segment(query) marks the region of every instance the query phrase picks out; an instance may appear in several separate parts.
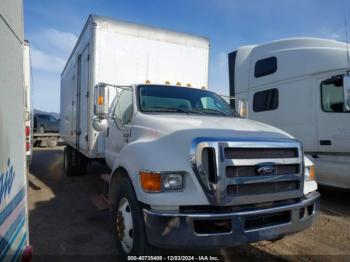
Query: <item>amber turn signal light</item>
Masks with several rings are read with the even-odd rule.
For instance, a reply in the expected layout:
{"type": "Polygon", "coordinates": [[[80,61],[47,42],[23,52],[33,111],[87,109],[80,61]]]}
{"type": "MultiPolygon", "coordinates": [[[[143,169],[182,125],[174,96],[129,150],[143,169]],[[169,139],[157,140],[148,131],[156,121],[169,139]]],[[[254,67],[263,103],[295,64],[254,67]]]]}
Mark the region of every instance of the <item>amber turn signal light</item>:
{"type": "Polygon", "coordinates": [[[158,173],[154,173],[150,172],[140,171],[139,176],[140,174],[140,182],[142,187],[144,191],[149,192],[160,192],[161,190],[161,175],[158,173]]]}
{"type": "Polygon", "coordinates": [[[104,101],[104,100],[103,96],[99,96],[98,99],[98,105],[103,105],[104,101]]]}
{"type": "Polygon", "coordinates": [[[315,169],[314,165],[312,166],[310,166],[310,178],[311,180],[315,180],[315,169]]]}

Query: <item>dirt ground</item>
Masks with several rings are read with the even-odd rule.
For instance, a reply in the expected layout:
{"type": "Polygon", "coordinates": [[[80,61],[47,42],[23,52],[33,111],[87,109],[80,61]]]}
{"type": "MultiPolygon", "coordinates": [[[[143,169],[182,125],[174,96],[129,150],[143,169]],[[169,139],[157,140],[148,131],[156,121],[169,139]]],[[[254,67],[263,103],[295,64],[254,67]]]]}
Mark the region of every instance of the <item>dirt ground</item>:
{"type": "MultiPolygon", "coordinates": [[[[103,183],[98,174],[106,172],[102,166],[96,163],[91,165],[88,169],[88,174],[81,177],[66,177],[63,172],[63,147],[57,147],[53,149],[35,149],[30,169],[29,180],[29,195],[30,241],[34,248],[34,261],[116,261],[120,259],[116,252],[113,230],[108,210],[98,208],[91,199],[96,200],[103,190],[103,183]]],[[[237,260],[252,261],[258,260],[277,261],[350,261],[350,192],[343,192],[321,188],[321,212],[315,224],[307,230],[273,243],[269,242],[256,243],[223,250],[209,251],[198,250],[182,252],[175,251],[179,254],[192,254],[196,255],[209,254],[216,255],[227,261],[237,260]]]]}

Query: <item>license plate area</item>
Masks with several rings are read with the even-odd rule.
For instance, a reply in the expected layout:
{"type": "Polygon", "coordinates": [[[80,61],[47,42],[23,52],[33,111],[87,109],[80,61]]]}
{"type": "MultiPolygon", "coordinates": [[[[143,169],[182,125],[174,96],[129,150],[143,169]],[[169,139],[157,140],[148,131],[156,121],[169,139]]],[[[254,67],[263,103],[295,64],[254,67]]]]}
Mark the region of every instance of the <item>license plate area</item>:
{"type": "Polygon", "coordinates": [[[259,229],[286,224],[291,222],[291,211],[282,211],[284,212],[280,212],[271,214],[265,214],[253,216],[246,217],[244,226],[244,230],[247,231],[259,229]]]}

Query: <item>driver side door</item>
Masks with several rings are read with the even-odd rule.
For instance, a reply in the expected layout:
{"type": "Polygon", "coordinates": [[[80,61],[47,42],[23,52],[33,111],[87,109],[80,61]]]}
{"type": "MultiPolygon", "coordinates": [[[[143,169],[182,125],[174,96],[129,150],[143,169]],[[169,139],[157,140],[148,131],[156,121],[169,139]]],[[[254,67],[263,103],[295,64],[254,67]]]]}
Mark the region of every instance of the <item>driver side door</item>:
{"type": "Polygon", "coordinates": [[[336,76],[320,79],[318,80],[317,85],[318,86],[320,102],[317,107],[319,144],[319,152],[349,152],[350,144],[350,112],[345,109],[344,102],[344,96],[343,75],[336,75],[336,76]]]}
{"type": "Polygon", "coordinates": [[[114,162],[118,157],[121,151],[124,147],[129,141],[130,133],[130,126],[133,116],[133,93],[131,89],[122,89],[119,93],[117,97],[109,117],[109,127],[106,133],[105,148],[105,154],[106,160],[109,166],[113,166],[114,162]]]}

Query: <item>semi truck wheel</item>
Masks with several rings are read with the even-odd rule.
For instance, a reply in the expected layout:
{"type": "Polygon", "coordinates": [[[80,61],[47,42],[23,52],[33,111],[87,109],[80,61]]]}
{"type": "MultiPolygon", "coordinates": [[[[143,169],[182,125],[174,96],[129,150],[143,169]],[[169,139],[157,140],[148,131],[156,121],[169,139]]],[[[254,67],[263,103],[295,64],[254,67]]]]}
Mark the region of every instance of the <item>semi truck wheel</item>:
{"type": "Polygon", "coordinates": [[[134,255],[153,255],[160,254],[160,249],[154,247],[149,244],[146,235],[144,222],[141,203],[138,202],[132,185],[128,177],[124,174],[118,178],[115,190],[115,197],[112,206],[112,212],[113,224],[115,231],[117,243],[117,247],[119,254],[123,256],[134,255]]]}

